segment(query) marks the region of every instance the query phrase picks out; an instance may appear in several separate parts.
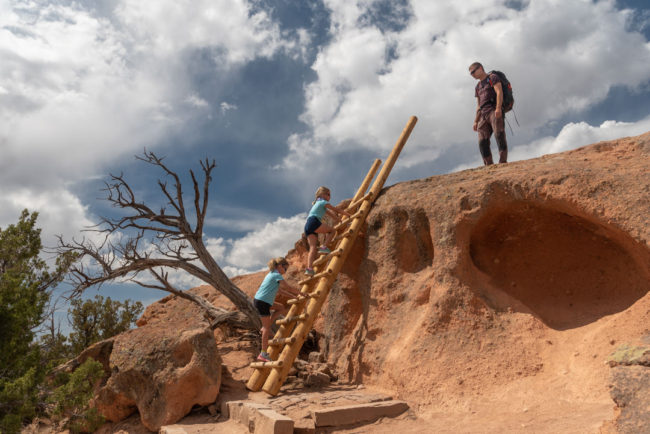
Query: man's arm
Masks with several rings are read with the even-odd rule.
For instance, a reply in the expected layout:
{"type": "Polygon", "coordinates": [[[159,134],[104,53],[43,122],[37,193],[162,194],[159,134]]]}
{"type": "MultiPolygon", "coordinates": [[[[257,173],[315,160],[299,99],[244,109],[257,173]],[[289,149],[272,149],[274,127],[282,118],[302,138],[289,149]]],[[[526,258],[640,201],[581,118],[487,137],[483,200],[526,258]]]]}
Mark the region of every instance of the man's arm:
{"type": "Polygon", "coordinates": [[[477,128],[480,116],[480,110],[479,99],[477,96],[476,101],[477,99],[477,105],[474,123],[473,124],[473,130],[477,132],[477,128]]]}
{"type": "Polygon", "coordinates": [[[502,84],[501,82],[497,82],[494,86],[494,90],[495,90],[497,96],[496,101],[495,116],[498,118],[502,117],[503,94],[502,84]]]}

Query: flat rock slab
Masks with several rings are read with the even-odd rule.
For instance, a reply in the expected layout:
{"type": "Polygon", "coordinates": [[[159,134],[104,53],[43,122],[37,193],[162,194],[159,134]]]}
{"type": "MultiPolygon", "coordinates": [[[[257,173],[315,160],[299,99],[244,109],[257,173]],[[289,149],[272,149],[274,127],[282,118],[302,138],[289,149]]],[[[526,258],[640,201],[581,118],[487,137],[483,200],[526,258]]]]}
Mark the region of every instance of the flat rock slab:
{"type": "Polygon", "coordinates": [[[311,413],[316,427],[333,426],[341,426],[355,424],[363,422],[369,422],[382,417],[394,417],[399,415],[409,408],[407,403],[403,401],[390,400],[392,401],[385,401],[336,407],[318,410],[313,410],[311,413]]]}
{"type": "Polygon", "coordinates": [[[330,407],[338,407],[350,405],[364,404],[372,402],[386,401],[393,400],[392,396],[386,394],[369,392],[364,388],[345,386],[331,386],[326,390],[320,390],[316,392],[311,392],[294,394],[282,395],[270,398],[265,396],[263,402],[267,404],[280,413],[286,414],[296,420],[308,417],[311,418],[311,410],[330,407]]]}
{"type": "Polygon", "coordinates": [[[223,408],[224,416],[237,421],[247,427],[251,433],[258,434],[293,434],[294,430],[294,421],[290,418],[279,413],[270,408],[268,405],[257,403],[242,401],[231,401],[226,403],[223,408]]]}

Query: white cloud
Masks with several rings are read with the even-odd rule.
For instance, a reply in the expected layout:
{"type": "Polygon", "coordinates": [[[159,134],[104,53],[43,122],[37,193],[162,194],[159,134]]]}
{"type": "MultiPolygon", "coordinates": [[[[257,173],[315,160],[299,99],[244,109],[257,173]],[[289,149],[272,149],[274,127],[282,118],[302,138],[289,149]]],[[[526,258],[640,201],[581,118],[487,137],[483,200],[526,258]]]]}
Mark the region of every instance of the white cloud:
{"type": "Polygon", "coordinates": [[[228,262],[237,266],[250,269],[264,266],[270,258],[285,255],[294,245],[296,241],[300,239],[306,217],[306,214],[302,213],[295,216],[288,218],[281,217],[274,221],[265,225],[259,229],[249,233],[244,237],[234,241],[232,248],[227,258],[228,262]]]}
{"type": "Polygon", "coordinates": [[[235,105],[224,101],[220,103],[220,109],[222,114],[224,114],[226,113],[230,110],[236,110],[238,107],[235,105]]]}
{"type": "Polygon", "coordinates": [[[205,108],[209,107],[209,103],[205,100],[199,96],[195,94],[191,94],[193,95],[188,96],[186,100],[187,103],[195,107],[200,108],[205,108]]]}
{"type": "Polygon", "coordinates": [[[189,48],[209,48],[221,64],[227,64],[247,62],[257,57],[268,57],[281,49],[292,49],[295,44],[284,39],[277,23],[273,21],[265,11],[254,8],[252,2],[227,0],[185,0],[144,2],[137,0],[123,0],[116,9],[116,14],[131,34],[134,42],[134,49],[146,55],[152,53],[156,56],[167,57],[189,48]]]}
{"type": "Polygon", "coordinates": [[[577,148],[601,141],[611,140],[628,136],[635,136],[650,131],[650,116],[637,122],[620,122],[609,120],[604,122],[598,126],[593,126],[583,122],[566,124],[556,137],[546,137],[536,140],[529,144],[522,146],[517,146],[512,154],[512,161],[532,158],[547,154],[561,152],[577,148]]]}
{"type": "Polygon", "coordinates": [[[475,82],[467,72],[468,65],[478,59],[487,67],[505,71],[513,84],[518,118],[527,131],[525,140],[533,139],[536,129],[564,116],[584,109],[603,100],[612,86],[621,85],[633,88],[650,80],[650,45],[640,33],[629,30],[627,23],[630,12],[616,10],[614,0],[600,2],[543,0],[527,2],[522,10],[509,9],[500,1],[411,1],[412,16],[404,30],[389,31],[376,24],[359,25],[373,5],[372,1],[351,2],[332,0],[325,3],[331,10],[331,42],[322,48],[312,66],[319,78],[305,88],[306,106],[301,119],[309,125],[311,133],[289,139],[290,152],[284,163],[287,168],[310,167],[307,163],[325,149],[332,154],[356,148],[372,149],[383,155],[390,148],[411,115],[417,115],[420,121],[399,164],[405,166],[434,159],[444,151],[476,138],[471,126],[475,105],[473,94],[475,82]]]}
{"type": "Polygon", "coordinates": [[[206,238],[205,243],[207,250],[217,263],[221,263],[225,260],[226,252],[228,248],[227,241],[220,237],[218,238],[206,238]]]}
{"type": "MultiPolygon", "coordinates": [[[[64,233],[73,236],[92,218],[70,190],[69,185],[98,175],[119,158],[141,152],[142,148],[154,149],[171,130],[178,131],[193,116],[203,116],[210,103],[190,88],[184,56],[194,50],[209,50],[219,70],[228,70],[260,57],[270,57],[280,50],[300,52],[300,43],[282,34],[278,25],[264,12],[246,0],[196,1],[161,0],[148,4],[131,0],[117,1],[112,15],[103,17],[77,3],[66,5],[57,3],[0,1],[0,96],[0,190],[4,207],[0,214],[0,226],[14,222],[24,205],[36,206],[41,213],[45,234],[64,233]],[[54,218],[52,210],[61,209],[60,219],[54,218]]],[[[237,107],[226,103],[221,110],[231,110],[237,107]]]]}
{"type": "MultiPolygon", "coordinates": [[[[0,227],[17,222],[22,210],[27,208],[30,212],[38,210],[39,214],[37,221],[37,227],[47,229],[43,231],[43,243],[48,247],[54,247],[54,239],[52,235],[76,233],[81,229],[91,227],[94,223],[86,217],[86,207],[73,195],[65,189],[53,189],[41,192],[24,189],[17,189],[12,191],[4,191],[0,196],[0,223],[0,227]]],[[[94,233],[88,233],[87,237],[94,237],[94,233]]]]}
{"type": "Polygon", "coordinates": [[[207,238],[205,242],[210,252],[227,275],[231,276],[253,272],[263,269],[270,258],[284,255],[294,247],[295,242],[300,239],[306,217],[305,212],[288,218],[279,217],[274,221],[258,226],[258,230],[253,230],[241,238],[226,240],[219,238],[207,238]]]}

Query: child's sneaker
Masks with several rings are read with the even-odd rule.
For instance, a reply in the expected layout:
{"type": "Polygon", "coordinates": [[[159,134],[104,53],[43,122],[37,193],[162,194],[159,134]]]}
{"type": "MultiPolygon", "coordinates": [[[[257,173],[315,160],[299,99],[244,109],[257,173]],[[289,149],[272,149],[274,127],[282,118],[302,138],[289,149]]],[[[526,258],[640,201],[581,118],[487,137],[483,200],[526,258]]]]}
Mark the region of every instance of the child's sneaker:
{"type": "Polygon", "coordinates": [[[313,269],[307,268],[306,267],[304,274],[306,275],[313,276],[315,273],[313,269]]]}
{"type": "Polygon", "coordinates": [[[318,252],[323,254],[327,254],[331,253],[331,250],[328,248],[324,246],[322,246],[318,248],[318,252]]]}
{"type": "Polygon", "coordinates": [[[257,360],[264,362],[270,362],[272,361],[269,354],[267,352],[263,351],[258,355],[257,360]]]}

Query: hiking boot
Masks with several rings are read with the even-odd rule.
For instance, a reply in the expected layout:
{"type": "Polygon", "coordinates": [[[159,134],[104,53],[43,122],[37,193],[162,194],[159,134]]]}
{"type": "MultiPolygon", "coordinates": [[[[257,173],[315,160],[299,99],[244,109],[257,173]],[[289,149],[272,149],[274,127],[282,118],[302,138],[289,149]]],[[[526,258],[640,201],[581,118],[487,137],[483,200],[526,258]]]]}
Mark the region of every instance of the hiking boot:
{"type": "Polygon", "coordinates": [[[270,362],[272,361],[269,354],[266,352],[262,351],[257,357],[257,360],[264,362],[270,362]]]}
{"type": "Polygon", "coordinates": [[[318,248],[318,252],[322,254],[327,254],[331,253],[331,250],[328,248],[324,246],[322,246],[318,248]]]}
{"type": "Polygon", "coordinates": [[[306,275],[313,276],[315,273],[313,269],[307,268],[306,267],[304,274],[306,275]]]}

